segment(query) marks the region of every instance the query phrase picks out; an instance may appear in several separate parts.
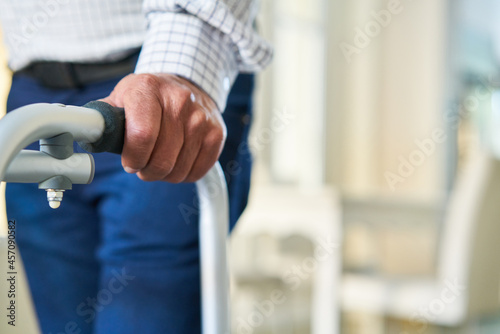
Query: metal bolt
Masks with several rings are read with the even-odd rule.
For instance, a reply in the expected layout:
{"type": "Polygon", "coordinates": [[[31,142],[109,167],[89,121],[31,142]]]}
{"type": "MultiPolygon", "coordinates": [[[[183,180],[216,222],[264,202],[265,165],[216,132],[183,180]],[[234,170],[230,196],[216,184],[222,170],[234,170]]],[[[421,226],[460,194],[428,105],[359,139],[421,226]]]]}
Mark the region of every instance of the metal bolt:
{"type": "Polygon", "coordinates": [[[47,193],[47,199],[49,203],[49,205],[52,209],[56,209],[60,207],[61,202],[63,198],[64,190],[56,189],[46,189],[47,193]]]}

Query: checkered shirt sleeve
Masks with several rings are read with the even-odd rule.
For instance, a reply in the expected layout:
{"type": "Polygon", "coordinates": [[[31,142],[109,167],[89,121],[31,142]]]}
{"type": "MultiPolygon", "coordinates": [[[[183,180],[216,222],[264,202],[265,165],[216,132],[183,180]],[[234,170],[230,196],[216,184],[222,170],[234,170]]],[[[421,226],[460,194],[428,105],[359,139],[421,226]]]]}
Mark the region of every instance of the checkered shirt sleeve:
{"type": "Polygon", "coordinates": [[[261,70],[270,62],[272,55],[272,47],[256,33],[252,25],[256,14],[256,2],[250,0],[240,1],[236,0],[220,1],[213,0],[197,1],[169,0],[145,0],[142,5],[147,19],[148,28],[143,46],[136,69],[136,73],[172,73],[188,79],[199,86],[213,98],[220,110],[224,110],[228,94],[238,72],[251,72],[261,70]]]}

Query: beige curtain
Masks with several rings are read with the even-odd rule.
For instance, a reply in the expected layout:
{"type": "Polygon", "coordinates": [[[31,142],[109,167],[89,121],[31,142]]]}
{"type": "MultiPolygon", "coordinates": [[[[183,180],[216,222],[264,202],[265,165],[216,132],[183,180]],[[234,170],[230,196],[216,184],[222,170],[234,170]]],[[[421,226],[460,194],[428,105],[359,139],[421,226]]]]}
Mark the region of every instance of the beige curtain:
{"type": "Polygon", "coordinates": [[[422,155],[419,145],[423,142],[428,143],[434,131],[446,129],[441,117],[443,106],[443,91],[445,70],[447,10],[445,1],[399,1],[365,0],[344,2],[340,0],[331,0],[329,52],[329,62],[327,114],[328,123],[326,147],[327,156],[326,179],[348,193],[362,196],[367,194],[395,196],[405,195],[426,198],[437,198],[444,186],[442,182],[445,144],[435,142],[432,152],[416,163],[409,176],[397,170],[403,168],[400,159],[413,159],[422,155]],[[388,178],[388,172],[402,176],[392,188],[388,178]]]}

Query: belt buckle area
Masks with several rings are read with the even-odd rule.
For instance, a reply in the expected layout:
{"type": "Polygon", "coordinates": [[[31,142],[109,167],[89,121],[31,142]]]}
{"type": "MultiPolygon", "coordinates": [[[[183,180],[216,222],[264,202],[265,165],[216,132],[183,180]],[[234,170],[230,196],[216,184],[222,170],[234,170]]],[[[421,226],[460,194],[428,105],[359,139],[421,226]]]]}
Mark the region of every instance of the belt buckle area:
{"type": "Polygon", "coordinates": [[[40,83],[45,86],[51,88],[60,89],[64,89],[79,88],[81,85],[75,76],[73,65],[71,63],[61,62],[47,62],[36,64],[33,69],[33,73],[35,77],[39,79],[40,83]]]}

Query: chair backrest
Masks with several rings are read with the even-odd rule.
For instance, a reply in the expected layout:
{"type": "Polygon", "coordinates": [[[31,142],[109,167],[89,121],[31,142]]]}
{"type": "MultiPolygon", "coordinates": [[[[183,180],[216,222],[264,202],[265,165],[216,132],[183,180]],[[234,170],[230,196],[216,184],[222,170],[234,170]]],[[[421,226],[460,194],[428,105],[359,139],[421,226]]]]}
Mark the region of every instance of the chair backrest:
{"type": "Polygon", "coordinates": [[[464,301],[464,305],[461,309],[462,314],[456,316],[464,319],[492,313],[499,310],[500,253],[500,162],[495,160],[492,156],[485,152],[476,152],[465,167],[452,193],[448,206],[442,234],[438,263],[437,279],[443,284],[450,282],[456,283],[462,286],[455,291],[462,294],[460,300],[464,301]]]}
{"type": "Polygon", "coordinates": [[[474,230],[472,255],[470,264],[469,275],[470,284],[469,305],[469,316],[483,315],[497,313],[500,308],[499,298],[500,270],[500,161],[489,157],[488,166],[488,181],[482,197],[482,202],[474,230]]]}

